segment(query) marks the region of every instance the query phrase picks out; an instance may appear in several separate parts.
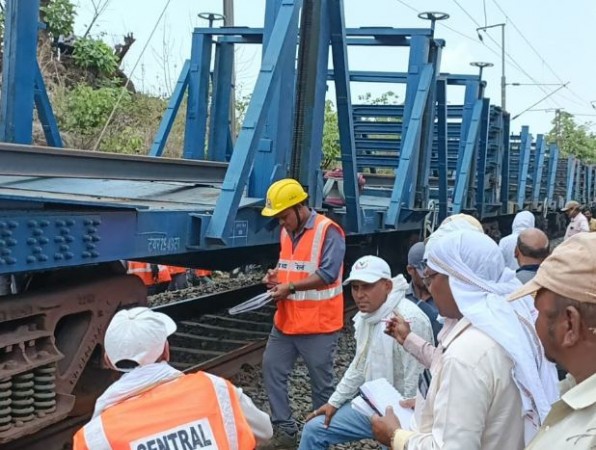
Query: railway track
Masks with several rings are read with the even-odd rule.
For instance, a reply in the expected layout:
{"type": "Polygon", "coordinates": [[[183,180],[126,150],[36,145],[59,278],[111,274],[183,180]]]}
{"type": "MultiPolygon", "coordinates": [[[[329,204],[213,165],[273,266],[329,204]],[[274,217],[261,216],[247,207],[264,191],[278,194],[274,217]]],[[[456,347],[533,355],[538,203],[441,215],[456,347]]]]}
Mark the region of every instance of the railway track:
{"type": "MultiPolygon", "coordinates": [[[[275,306],[267,306],[255,311],[233,316],[221,310],[222,306],[229,307],[264,291],[263,284],[254,284],[237,289],[225,291],[180,302],[154,307],[154,310],[167,314],[177,322],[178,330],[169,339],[170,347],[171,365],[180,370],[187,372],[206,371],[229,379],[237,374],[245,364],[256,365],[260,363],[273,322],[275,306]],[[213,308],[213,304],[218,306],[218,312],[206,312],[205,307],[213,308]]],[[[345,309],[346,317],[351,317],[357,309],[353,306],[345,309]]]]}

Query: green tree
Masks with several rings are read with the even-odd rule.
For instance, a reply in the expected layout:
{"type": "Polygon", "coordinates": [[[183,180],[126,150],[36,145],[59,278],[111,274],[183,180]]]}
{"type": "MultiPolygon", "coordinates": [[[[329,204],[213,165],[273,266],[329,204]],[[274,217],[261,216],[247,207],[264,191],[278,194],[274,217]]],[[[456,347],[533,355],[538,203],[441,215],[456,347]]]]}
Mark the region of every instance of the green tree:
{"type": "Polygon", "coordinates": [[[596,162],[596,136],[589,131],[589,124],[578,124],[573,115],[565,111],[558,110],[556,115],[552,122],[553,127],[548,136],[548,141],[558,144],[561,151],[564,155],[572,155],[581,159],[586,162],[596,162]]]}
{"type": "Polygon", "coordinates": [[[339,164],[337,160],[339,159],[341,153],[337,111],[332,101],[326,99],[325,106],[323,136],[323,140],[322,144],[323,154],[321,165],[323,169],[331,169],[336,168],[339,164]]]}

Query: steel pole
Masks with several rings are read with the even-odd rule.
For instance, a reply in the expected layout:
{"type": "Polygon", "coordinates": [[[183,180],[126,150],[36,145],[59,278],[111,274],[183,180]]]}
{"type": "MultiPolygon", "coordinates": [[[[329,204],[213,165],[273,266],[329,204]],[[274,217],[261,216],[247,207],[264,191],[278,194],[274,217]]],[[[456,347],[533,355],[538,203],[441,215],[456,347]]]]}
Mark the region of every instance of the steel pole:
{"type": "MultiPolygon", "coordinates": [[[[232,65],[231,90],[230,95],[230,106],[229,115],[230,129],[232,144],[234,144],[236,140],[236,113],[235,108],[236,104],[235,85],[236,78],[235,75],[235,61],[232,65]]],[[[234,0],[223,0],[224,27],[234,27],[234,0]]]]}
{"type": "Polygon", "coordinates": [[[502,24],[501,29],[502,27],[502,62],[501,60],[502,65],[501,88],[501,104],[502,110],[506,111],[506,86],[505,63],[505,24],[502,24]]]}

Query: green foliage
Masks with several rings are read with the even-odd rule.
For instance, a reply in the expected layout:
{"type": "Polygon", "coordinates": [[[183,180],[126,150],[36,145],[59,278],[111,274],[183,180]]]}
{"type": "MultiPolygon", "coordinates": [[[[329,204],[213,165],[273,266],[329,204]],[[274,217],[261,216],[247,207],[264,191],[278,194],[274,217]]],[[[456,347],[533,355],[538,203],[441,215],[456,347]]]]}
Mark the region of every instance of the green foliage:
{"type": "Polygon", "coordinates": [[[383,93],[379,96],[375,97],[369,92],[358,96],[358,100],[366,104],[373,105],[387,105],[398,104],[398,96],[392,91],[388,91],[383,93]]]}
{"type": "Polygon", "coordinates": [[[108,76],[112,75],[118,67],[118,60],[111,47],[101,40],[87,37],[76,40],[74,45],[73,58],[77,66],[83,69],[92,69],[96,70],[101,74],[108,76]]]}
{"type": "Polygon", "coordinates": [[[42,21],[47,24],[47,30],[52,36],[57,37],[61,35],[66,36],[72,34],[73,30],[76,13],[75,6],[70,0],[50,0],[48,3],[40,8],[42,21]]]}
{"type": "MultiPolygon", "coordinates": [[[[63,113],[59,115],[61,129],[77,133],[86,136],[94,135],[100,127],[104,125],[115,106],[119,96],[121,95],[121,89],[109,87],[94,89],[87,85],[81,84],[65,94],[64,105],[58,110],[63,113]]],[[[121,110],[126,109],[130,103],[130,95],[127,91],[117,107],[121,110]]]]}
{"type": "Polygon", "coordinates": [[[559,147],[563,154],[568,155],[572,155],[581,159],[585,162],[596,163],[596,135],[590,132],[588,124],[577,124],[573,115],[564,111],[560,111],[552,122],[553,127],[548,136],[548,141],[558,143],[559,147]]]}
{"type": "Polygon", "coordinates": [[[323,156],[321,165],[323,169],[329,169],[336,168],[338,164],[337,160],[340,156],[341,152],[339,132],[337,112],[332,101],[326,99],[325,106],[324,124],[322,148],[323,150],[323,156]]]}

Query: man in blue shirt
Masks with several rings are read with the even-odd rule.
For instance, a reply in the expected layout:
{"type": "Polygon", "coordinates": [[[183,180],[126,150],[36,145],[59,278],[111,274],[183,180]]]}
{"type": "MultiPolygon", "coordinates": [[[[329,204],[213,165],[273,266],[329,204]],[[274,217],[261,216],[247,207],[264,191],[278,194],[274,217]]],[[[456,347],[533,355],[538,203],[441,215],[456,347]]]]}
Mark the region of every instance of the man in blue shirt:
{"type": "Polygon", "coordinates": [[[437,336],[442,327],[442,323],[438,319],[438,310],[429,291],[424,283],[424,279],[422,274],[424,269],[423,264],[423,260],[425,248],[425,244],[420,241],[411,247],[408,253],[408,260],[407,271],[411,278],[410,286],[406,293],[406,297],[417,305],[428,317],[431,323],[435,344],[437,341],[437,336]]]}

